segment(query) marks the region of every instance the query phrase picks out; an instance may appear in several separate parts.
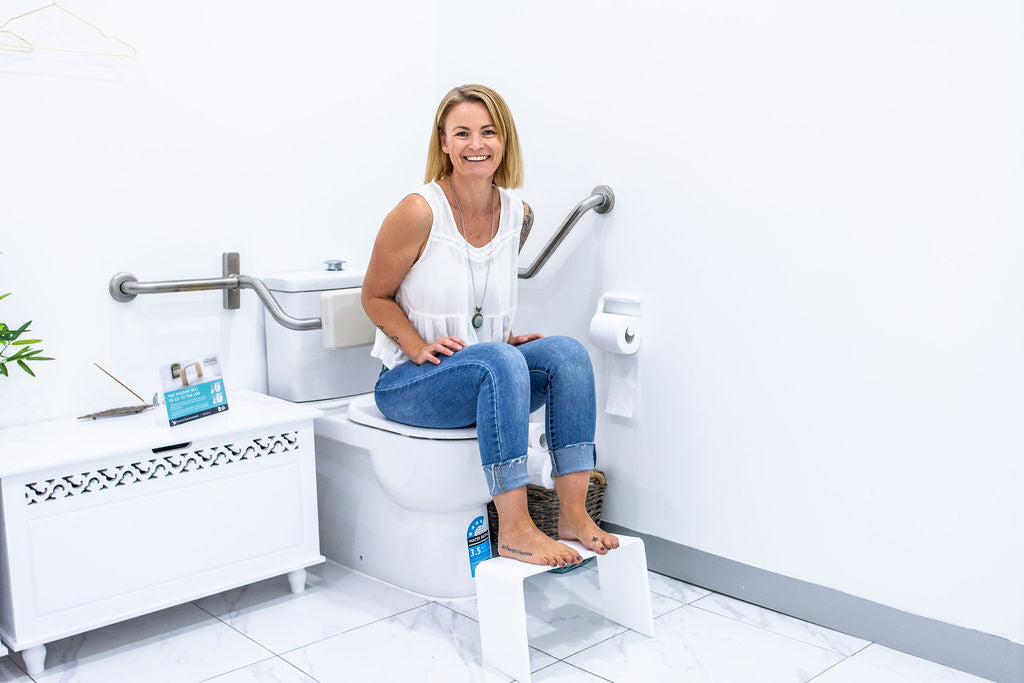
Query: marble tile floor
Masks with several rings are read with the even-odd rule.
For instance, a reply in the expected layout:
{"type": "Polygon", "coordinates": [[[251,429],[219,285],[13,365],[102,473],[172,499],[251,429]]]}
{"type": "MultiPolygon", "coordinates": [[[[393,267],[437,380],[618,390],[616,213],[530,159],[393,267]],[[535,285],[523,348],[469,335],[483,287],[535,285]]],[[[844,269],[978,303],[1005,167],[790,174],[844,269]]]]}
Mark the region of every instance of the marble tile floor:
{"type": "MultiPolygon", "coordinates": [[[[45,673],[30,679],[18,654],[0,658],[0,682],[213,682],[217,683],[346,681],[407,682],[509,681],[507,677],[482,667],[475,601],[430,601],[330,562],[310,570],[306,592],[292,596],[282,576],[49,644],[45,673]]],[[[697,683],[965,683],[982,679],[650,572],[656,636],[653,640],[602,618],[596,568],[585,566],[566,574],[545,573],[527,580],[526,593],[533,679],[538,682],[618,683],[683,681],[697,683]]]]}

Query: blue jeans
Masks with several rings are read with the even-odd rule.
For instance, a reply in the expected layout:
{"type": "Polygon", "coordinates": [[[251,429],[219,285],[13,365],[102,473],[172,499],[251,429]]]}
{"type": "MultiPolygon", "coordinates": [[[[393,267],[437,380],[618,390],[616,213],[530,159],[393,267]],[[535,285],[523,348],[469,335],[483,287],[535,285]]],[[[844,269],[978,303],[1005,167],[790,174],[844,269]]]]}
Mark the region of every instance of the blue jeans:
{"type": "Polygon", "coordinates": [[[375,386],[375,400],[380,411],[391,420],[420,427],[437,428],[458,428],[476,424],[482,464],[492,496],[528,484],[527,467],[528,426],[530,413],[546,404],[546,434],[554,477],[593,468],[596,408],[593,372],[589,356],[578,340],[555,335],[515,346],[505,343],[482,343],[470,345],[450,356],[441,356],[439,366],[428,362],[418,366],[408,361],[382,372],[375,386]]]}

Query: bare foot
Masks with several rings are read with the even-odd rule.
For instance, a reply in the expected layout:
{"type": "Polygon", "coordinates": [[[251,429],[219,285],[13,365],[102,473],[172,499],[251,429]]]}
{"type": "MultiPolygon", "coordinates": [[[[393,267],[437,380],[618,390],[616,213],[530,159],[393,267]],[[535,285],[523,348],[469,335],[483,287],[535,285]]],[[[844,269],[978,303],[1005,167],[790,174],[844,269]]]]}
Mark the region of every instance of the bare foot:
{"type": "Polygon", "coordinates": [[[586,547],[600,555],[606,554],[609,550],[617,548],[619,544],[617,537],[601,529],[585,511],[567,510],[565,505],[560,509],[558,525],[558,536],[565,540],[576,540],[586,547]]]}
{"type": "Polygon", "coordinates": [[[499,524],[498,551],[501,556],[533,564],[558,567],[577,563],[583,561],[576,551],[546,535],[530,521],[529,525],[509,526],[499,524]]]}

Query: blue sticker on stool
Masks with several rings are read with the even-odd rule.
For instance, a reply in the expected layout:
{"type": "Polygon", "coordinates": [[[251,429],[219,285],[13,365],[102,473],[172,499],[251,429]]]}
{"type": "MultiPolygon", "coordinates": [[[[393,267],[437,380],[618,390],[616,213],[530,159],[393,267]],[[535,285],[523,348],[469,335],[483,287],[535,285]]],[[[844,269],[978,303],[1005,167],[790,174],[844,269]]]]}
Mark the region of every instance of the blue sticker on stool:
{"type": "Polygon", "coordinates": [[[478,516],[470,524],[467,531],[467,540],[468,550],[471,572],[471,576],[475,577],[475,569],[477,564],[491,557],[491,551],[488,525],[484,516],[478,516]]]}

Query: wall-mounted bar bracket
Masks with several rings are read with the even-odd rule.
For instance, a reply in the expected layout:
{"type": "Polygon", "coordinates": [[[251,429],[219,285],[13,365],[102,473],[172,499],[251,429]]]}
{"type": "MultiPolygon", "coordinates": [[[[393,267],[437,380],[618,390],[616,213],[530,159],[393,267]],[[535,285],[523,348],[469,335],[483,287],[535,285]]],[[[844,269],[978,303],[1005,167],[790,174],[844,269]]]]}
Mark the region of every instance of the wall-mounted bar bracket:
{"type": "MultiPolygon", "coordinates": [[[[240,273],[240,262],[239,253],[235,252],[224,252],[222,255],[222,277],[229,278],[237,277],[240,273]]],[[[227,310],[240,309],[240,289],[236,288],[226,289],[223,292],[223,307],[227,310]]]]}
{"type": "Polygon", "coordinates": [[[137,278],[129,272],[119,272],[112,277],[108,285],[108,290],[112,298],[120,302],[128,302],[135,299],[136,294],[127,294],[121,287],[126,283],[131,283],[138,282],[137,278]]]}

